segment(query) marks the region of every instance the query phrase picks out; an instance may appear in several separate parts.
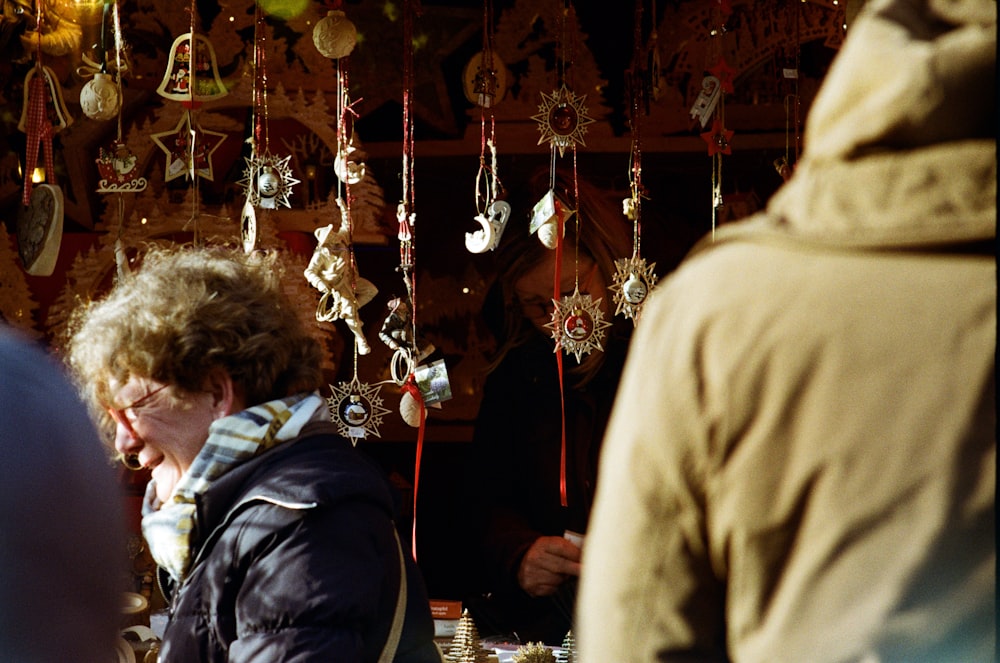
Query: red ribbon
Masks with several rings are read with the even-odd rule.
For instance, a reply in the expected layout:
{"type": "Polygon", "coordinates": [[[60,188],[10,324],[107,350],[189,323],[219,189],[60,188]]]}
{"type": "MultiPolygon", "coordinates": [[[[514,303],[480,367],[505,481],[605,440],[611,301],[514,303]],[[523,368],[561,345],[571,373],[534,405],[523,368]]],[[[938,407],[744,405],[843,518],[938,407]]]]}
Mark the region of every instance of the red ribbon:
{"type": "Polygon", "coordinates": [[[416,383],[414,374],[411,373],[402,387],[403,392],[411,395],[419,405],[419,422],[415,462],[413,488],[413,512],[411,538],[412,553],[413,560],[417,562],[417,506],[420,472],[425,431],[425,406],[423,397],[416,383]]]}
{"type": "MultiPolygon", "coordinates": [[[[563,361],[561,337],[562,318],[554,313],[553,320],[558,323],[555,349],[560,391],[561,419],[560,487],[560,502],[563,507],[568,507],[566,467],[567,463],[566,422],[565,395],[563,373],[563,361]]],[[[555,260],[553,300],[559,301],[561,297],[561,274],[564,222],[564,208],[557,197],[554,203],[557,220],[557,240],[555,260]]]]}

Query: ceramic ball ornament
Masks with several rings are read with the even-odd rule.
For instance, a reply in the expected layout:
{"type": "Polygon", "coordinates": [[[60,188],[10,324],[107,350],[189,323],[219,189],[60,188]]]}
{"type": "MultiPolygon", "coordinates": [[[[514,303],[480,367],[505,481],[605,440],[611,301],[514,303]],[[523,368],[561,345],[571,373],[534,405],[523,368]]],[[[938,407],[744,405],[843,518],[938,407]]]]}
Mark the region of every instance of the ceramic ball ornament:
{"type": "Polygon", "coordinates": [[[318,21],[313,31],[313,41],[318,51],[327,58],[338,59],[349,55],[355,46],[357,38],[357,30],[353,23],[348,19],[343,11],[337,10],[330,10],[326,17],[318,21]]]}
{"type": "Polygon", "coordinates": [[[120,97],[118,88],[112,76],[106,73],[97,73],[82,89],[80,93],[80,103],[82,111],[87,117],[97,120],[108,120],[117,116],[120,106],[120,97]]]}

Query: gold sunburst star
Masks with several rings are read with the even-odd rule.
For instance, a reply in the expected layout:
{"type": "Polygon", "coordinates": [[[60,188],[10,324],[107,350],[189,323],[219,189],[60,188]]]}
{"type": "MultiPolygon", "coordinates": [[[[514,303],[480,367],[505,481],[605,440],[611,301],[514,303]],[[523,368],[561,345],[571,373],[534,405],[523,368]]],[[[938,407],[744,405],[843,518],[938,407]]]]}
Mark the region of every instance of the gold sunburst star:
{"type": "Polygon", "coordinates": [[[244,187],[248,199],[252,205],[259,208],[274,209],[280,206],[291,208],[289,200],[294,185],[301,181],[293,177],[290,162],[291,156],[280,157],[266,153],[245,158],[247,165],[243,178],[237,183],[244,187]]]}
{"type": "Polygon", "coordinates": [[[551,94],[541,93],[542,101],[539,105],[539,113],[531,118],[538,122],[541,135],[537,144],[548,142],[558,148],[562,157],[566,148],[576,144],[585,145],[583,136],[586,132],[586,126],[595,121],[587,115],[588,109],[583,105],[587,95],[578,96],[564,85],[551,94]]]}
{"type": "Polygon", "coordinates": [[[338,425],[338,432],[356,444],[359,438],[365,438],[369,434],[380,437],[378,428],[382,423],[384,416],[389,413],[388,409],[382,406],[383,400],[379,394],[381,386],[361,383],[356,376],[349,382],[341,382],[336,385],[329,385],[333,396],[326,398],[331,420],[338,425]]]}
{"type": "Polygon", "coordinates": [[[554,308],[551,321],[545,325],[552,333],[552,337],[556,342],[556,352],[562,349],[568,354],[574,354],[579,364],[583,354],[589,354],[594,350],[603,351],[602,341],[605,335],[605,329],[612,324],[604,320],[603,313],[600,308],[601,298],[593,299],[590,294],[581,294],[577,286],[572,295],[553,300],[554,308]]]}
{"type": "Polygon", "coordinates": [[[617,306],[615,314],[622,314],[628,319],[633,320],[633,324],[637,323],[644,303],[649,293],[656,284],[655,263],[647,264],[644,258],[637,256],[629,258],[623,258],[615,261],[616,272],[612,283],[609,287],[613,294],[613,300],[617,306]]]}

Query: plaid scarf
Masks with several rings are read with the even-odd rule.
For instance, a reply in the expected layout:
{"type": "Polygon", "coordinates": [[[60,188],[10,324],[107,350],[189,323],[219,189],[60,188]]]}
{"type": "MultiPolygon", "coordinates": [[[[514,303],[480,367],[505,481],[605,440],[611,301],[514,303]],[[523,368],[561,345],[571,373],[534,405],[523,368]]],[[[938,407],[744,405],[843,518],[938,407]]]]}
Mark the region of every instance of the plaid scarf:
{"type": "Polygon", "coordinates": [[[196,511],[195,498],[206,491],[214,481],[235,467],[277,445],[295,438],[323,402],[316,393],[295,395],[261,404],[212,422],[206,442],[189,469],[179,480],[171,497],[163,504],[156,498],[155,481],[150,481],[147,487],[143,507],[142,530],[153,557],[159,566],[167,570],[175,581],[181,581],[189,569],[191,561],[191,535],[195,528],[196,511]]]}

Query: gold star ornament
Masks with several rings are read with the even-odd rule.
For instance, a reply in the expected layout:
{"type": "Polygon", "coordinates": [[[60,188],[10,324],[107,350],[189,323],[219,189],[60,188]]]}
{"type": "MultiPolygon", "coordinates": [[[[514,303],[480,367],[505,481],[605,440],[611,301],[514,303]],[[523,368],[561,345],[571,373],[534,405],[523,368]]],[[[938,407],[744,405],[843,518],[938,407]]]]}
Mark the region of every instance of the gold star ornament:
{"type": "Polygon", "coordinates": [[[615,261],[616,272],[612,283],[609,287],[613,294],[613,300],[617,306],[615,314],[620,314],[636,323],[639,318],[642,307],[657,280],[655,272],[655,263],[647,264],[644,258],[637,256],[630,258],[623,258],[615,261]]]}
{"type": "Polygon", "coordinates": [[[541,93],[542,102],[539,106],[539,113],[531,118],[538,122],[541,135],[537,144],[548,142],[559,150],[561,157],[566,148],[577,144],[586,146],[583,136],[586,132],[586,126],[595,121],[587,115],[588,109],[583,105],[587,95],[577,96],[564,85],[551,94],[541,93]]]}
{"type": "Polygon", "coordinates": [[[379,427],[389,410],[382,406],[383,400],[379,394],[381,387],[360,382],[356,376],[349,382],[342,382],[335,385],[329,385],[333,395],[326,399],[331,419],[338,427],[338,432],[356,445],[359,438],[366,438],[369,434],[379,437],[379,427]]]}
{"type": "Polygon", "coordinates": [[[612,325],[603,319],[603,313],[600,308],[601,298],[594,300],[590,294],[581,294],[577,286],[572,295],[553,300],[554,308],[551,321],[545,325],[552,333],[552,337],[556,343],[556,351],[563,350],[568,354],[574,354],[578,364],[584,355],[596,350],[603,351],[602,341],[605,335],[605,330],[612,325]]]}

